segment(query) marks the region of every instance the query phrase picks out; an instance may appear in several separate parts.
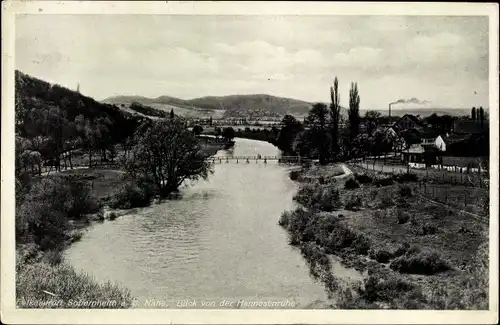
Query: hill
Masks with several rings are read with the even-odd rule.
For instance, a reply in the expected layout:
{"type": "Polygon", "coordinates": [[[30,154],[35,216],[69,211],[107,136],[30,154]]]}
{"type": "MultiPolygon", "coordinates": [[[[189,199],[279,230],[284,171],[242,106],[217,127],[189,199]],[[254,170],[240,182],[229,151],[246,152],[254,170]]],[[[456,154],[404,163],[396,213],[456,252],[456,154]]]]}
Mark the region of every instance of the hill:
{"type": "Polygon", "coordinates": [[[131,134],[140,120],[137,116],[124,112],[114,105],[102,103],[69,89],[56,84],[51,84],[47,82],[28,75],[16,70],[15,75],[15,99],[16,131],[20,136],[25,136],[30,132],[32,137],[38,131],[37,125],[33,124],[32,117],[46,115],[48,111],[54,108],[59,110],[60,114],[69,121],[74,121],[78,115],[83,115],[83,117],[92,120],[100,118],[108,120],[110,124],[112,137],[118,142],[131,134]]]}
{"type": "Polygon", "coordinates": [[[167,110],[174,109],[175,113],[185,116],[200,117],[217,116],[222,115],[226,117],[258,118],[269,117],[281,117],[286,114],[301,115],[306,115],[312,104],[304,101],[289,98],[285,98],[262,94],[249,95],[209,96],[185,100],[168,96],[162,96],[155,98],[147,98],[139,96],[120,96],[108,98],[103,101],[105,103],[111,103],[119,105],[128,106],[133,102],[141,103],[158,109],[167,110]]]}

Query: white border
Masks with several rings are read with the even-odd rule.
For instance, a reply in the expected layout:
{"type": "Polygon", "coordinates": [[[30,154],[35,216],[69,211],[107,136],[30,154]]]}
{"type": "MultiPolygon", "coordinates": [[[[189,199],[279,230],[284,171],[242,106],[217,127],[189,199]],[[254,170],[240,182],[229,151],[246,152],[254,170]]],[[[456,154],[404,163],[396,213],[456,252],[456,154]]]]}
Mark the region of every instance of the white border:
{"type": "Polygon", "coordinates": [[[330,324],[334,323],[351,324],[420,324],[424,323],[441,324],[492,324],[498,322],[498,168],[498,85],[498,48],[498,3],[389,3],[359,2],[355,3],[297,2],[155,2],[146,1],[140,2],[88,1],[84,2],[68,1],[2,1],[2,90],[1,205],[2,210],[1,227],[1,320],[6,323],[35,324],[103,324],[161,324],[165,323],[202,324],[288,324],[292,323],[313,324],[330,324]],[[490,311],[412,311],[352,310],[348,311],[328,310],[121,310],[16,310],[14,299],[15,286],[14,217],[14,85],[14,15],[19,13],[34,14],[170,14],[209,15],[442,15],[446,16],[463,15],[471,16],[484,15],[490,18],[489,31],[490,140],[490,217],[490,311]]]}

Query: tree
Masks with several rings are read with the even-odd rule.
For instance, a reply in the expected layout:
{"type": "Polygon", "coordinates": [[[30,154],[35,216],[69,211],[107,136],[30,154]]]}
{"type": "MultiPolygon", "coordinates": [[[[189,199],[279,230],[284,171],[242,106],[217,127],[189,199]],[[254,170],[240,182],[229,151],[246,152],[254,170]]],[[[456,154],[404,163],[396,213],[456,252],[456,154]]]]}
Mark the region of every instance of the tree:
{"type": "Polygon", "coordinates": [[[477,118],[476,108],[474,106],[471,111],[471,117],[474,122],[477,118]]]}
{"type": "MultiPolygon", "coordinates": [[[[282,126],[280,130],[276,139],[276,144],[279,149],[288,154],[288,153],[292,154],[294,153],[293,146],[294,141],[298,134],[303,130],[303,126],[294,116],[290,115],[285,115],[282,120],[282,126]]],[[[273,132],[275,128],[273,125],[273,132]]]]}
{"type": "Polygon", "coordinates": [[[209,124],[211,127],[213,123],[212,116],[210,116],[209,120],[209,124]]]}
{"type": "Polygon", "coordinates": [[[330,87],[330,94],[331,98],[330,111],[331,133],[331,141],[330,156],[333,157],[337,154],[339,150],[338,141],[338,130],[340,110],[340,97],[338,87],[338,79],[336,76],[334,79],[334,83],[333,87],[330,87]]]}
{"type": "Polygon", "coordinates": [[[223,138],[227,141],[231,141],[235,136],[235,132],[233,128],[231,127],[226,127],[222,130],[221,134],[223,138]]]}
{"type": "Polygon", "coordinates": [[[359,113],[359,108],[360,100],[357,83],[351,83],[351,88],[349,94],[349,109],[348,113],[349,125],[349,135],[351,142],[358,135],[359,131],[360,118],[359,113]]]}
{"type": "Polygon", "coordinates": [[[316,150],[317,148],[320,164],[326,164],[330,147],[330,141],[328,129],[329,121],[329,115],[328,109],[326,105],[322,103],[315,103],[311,109],[306,119],[307,123],[310,127],[310,131],[308,133],[312,139],[312,145],[316,150]]]}
{"type": "Polygon", "coordinates": [[[482,129],[484,126],[485,115],[484,114],[484,110],[481,106],[479,109],[479,118],[481,126],[482,129]]]}
{"type": "Polygon", "coordinates": [[[170,118],[173,119],[174,117],[174,113],[173,109],[171,109],[170,114],[170,118]]]}
{"type": "Polygon", "coordinates": [[[154,186],[161,197],[166,197],[172,192],[177,191],[180,185],[186,180],[196,180],[200,178],[206,179],[212,170],[202,151],[195,135],[187,129],[182,121],[178,118],[152,121],[146,126],[140,127],[134,136],[135,145],[125,164],[125,168],[132,177],[154,186]]]}
{"type": "Polygon", "coordinates": [[[374,131],[377,126],[378,120],[379,119],[381,115],[380,113],[376,111],[370,110],[365,113],[365,119],[367,123],[367,130],[368,134],[370,134],[374,131]]]}
{"type": "Polygon", "coordinates": [[[203,131],[204,130],[202,126],[200,125],[195,125],[192,130],[195,135],[200,135],[203,131]]]}

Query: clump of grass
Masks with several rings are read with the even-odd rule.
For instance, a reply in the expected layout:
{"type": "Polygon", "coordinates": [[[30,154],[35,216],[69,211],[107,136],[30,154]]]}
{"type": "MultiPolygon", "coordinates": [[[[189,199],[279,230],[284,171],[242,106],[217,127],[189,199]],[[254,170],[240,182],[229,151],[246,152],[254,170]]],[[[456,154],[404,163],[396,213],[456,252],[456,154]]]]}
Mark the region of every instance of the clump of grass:
{"type": "Polygon", "coordinates": [[[18,308],[127,308],[131,306],[132,298],[130,292],[110,283],[98,283],[91,276],[83,274],[79,274],[70,266],[64,263],[56,265],[49,265],[48,263],[40,262],[21,266],[16,274],[16,296],[18,304],[18,308]],[[86,302],[106,302],[110,305],[92,306],[93,305],[81,306],[75,305],[74,302],[86,302]],[[46,302],[50,301],[55,302],[55,305],[39,306],[33,306],[27,302],[32,301],[46,302]],[[47,291],[55,296],[46,293],[47,291]]]}
{"type": "Polygon", "coordinates": [[[354,179],[353,178],[349,178],[345,183],[344,187],[346,188],[344,189],[355,189],[360,187],[359,183],[354,179]]]}
{"type": "Polygon", "coordinates": [[[426,275],[430,275],[446,271],[450,269],[450,267],[446,261],[442,260],[440,256],[435,252],[424,252],[414,253],[407,250],[406,254],[399,257],[393,260],[390,265],[391,269],[395,270],[401,273],[422,274],[426,275]]]}
{"type": "Polygon", "coordinates": [[[362,205],[362,201],[361,197],[356,195],[353,195],[349,197],[345,203],[345,209],[354,211],[359,209],[362,205]]]}

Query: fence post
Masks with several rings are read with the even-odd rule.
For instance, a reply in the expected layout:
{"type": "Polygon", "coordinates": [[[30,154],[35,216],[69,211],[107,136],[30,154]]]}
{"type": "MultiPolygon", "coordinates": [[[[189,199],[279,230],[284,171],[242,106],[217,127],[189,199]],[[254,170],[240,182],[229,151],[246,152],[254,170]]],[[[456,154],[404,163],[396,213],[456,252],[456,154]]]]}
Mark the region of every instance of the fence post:
{"type": "Polygon", "coordinates": [[[467,195],[464,195],[464,205],[467,206],[467,195]]]}

